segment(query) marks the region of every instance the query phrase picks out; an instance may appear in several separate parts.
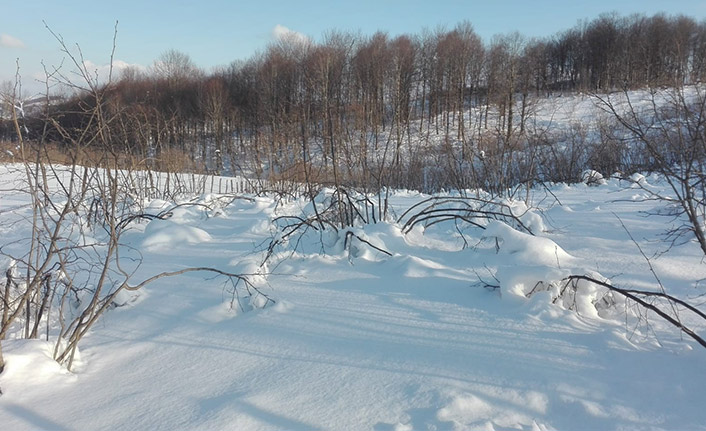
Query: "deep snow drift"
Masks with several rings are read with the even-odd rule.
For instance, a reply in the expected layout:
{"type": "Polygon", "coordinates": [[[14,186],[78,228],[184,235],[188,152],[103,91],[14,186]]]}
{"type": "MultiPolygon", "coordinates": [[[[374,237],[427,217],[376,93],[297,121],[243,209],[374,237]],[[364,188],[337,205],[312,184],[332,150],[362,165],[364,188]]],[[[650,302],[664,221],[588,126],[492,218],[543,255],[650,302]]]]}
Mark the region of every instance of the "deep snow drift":
{"type": "MultiPolygon", "coordinates": [[[[622,287],[656,289],[646,263],[619,223],[618,216],[649,257],[667,247],[659,238],[671,220],[647,214],[661,203],[643,200],[643,191],[612,178],[599,187],[556,185],[550,188],[558,200],[541,190],[533,193],[533,226],[545,225],[535,238],[496,221],[483,230],[447,222],[402,233],[396,223],[376,223],[355,230],[361,237],[393,254],[388,256],[358,241],[344,250],[342,236],[306,235],[296,247],[282,248],[256,283],[277,302],[260,310],[257,303],[238,305],[223,282],[198,272],[157,281],[142,290],[121,297],[122,306],[109,311],[85,339],[73,374],[51,360],[51,344],[41,340],[8,340],[3,343],[8,367],[0,377],[0,428],[4,430],[233,429],[262,430],[423,430],[484,429],[488,430],[705,429],[706,350],[654,316],[641,321],[624,302],[602,309],[596,306],[604,292],[588,289],[576,297],[573,310],[551,301],[551,289],[525,297],[541,281],[554,281],[573,273],[597,273],[622,287]]],[[[276,215],[301,213],[304,201],[275,202],[272,198],[254,197],[235,201],[208,215],[201,207],[180,207],[171,218],[133,224],[123,242],[140,250],[145,258],[137,279],[162,271],[202,265],[237,272],[257,272],[267,242],[274,234],[271,221],[276,215]]],[[[684,299],[703,293],[706,270],[697,246],[687,241],[651,261],[669,292],[684,299]]],[[[20,195],[0,194],[0,218],[28,211],[20,195]]],[[[401,191],[392,194],[392,207],[398,215],[427,196],[401,191]]],[[[3,243],[26,233],[1,223],[3,243]]],[[[659,177],[646,177],[648,187],[661,187],[659,177]]],[[[15,179],[3,172],[3,191],[15,179]]],[[[704,335],[706,328],[683,317],[704,335]]],[[[154,202],[148,209],[162,208],[170,203],[154,202]]],[[[215,196],[201,196],[201,202],[213,202],[215,196]]]]}

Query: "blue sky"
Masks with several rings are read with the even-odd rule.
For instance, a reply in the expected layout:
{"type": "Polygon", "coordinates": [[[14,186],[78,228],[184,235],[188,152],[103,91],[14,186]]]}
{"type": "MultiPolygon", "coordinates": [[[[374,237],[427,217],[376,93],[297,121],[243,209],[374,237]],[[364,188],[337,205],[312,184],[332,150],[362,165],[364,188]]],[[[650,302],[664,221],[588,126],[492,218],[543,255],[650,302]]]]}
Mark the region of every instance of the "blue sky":
{"type": "Polygon", "coordinates": [[[623,15],[638,13],[649,15],[662,11],[671,14],[682,14],[701,20],[706,19],[706,0],[465,0],[434,1],[430,0],[357,0],[353,1],[295,0],[238,1],[216,0],[187,1],[181,0],[123,0],[116,2],[105,2],[101,0],[13,0],[4,2],[0,19],[0,82],[14,78],[15,59],[19,58],[25,88],[38,88],[31,78],[41,73],[40,60],[51,66],[59,64],[62,57],[56,42],[44,26],[42,19],[71,45],[79,44],[86,59],[98,66],[108,64],[115,21],[119,20],[116,59],[127,63],[148,66],[163,52],[173,48],[190,55],[197,65],[208,71],[217,66],[227,65],[234,60],[247,58],[271,41],[276,26],[283,26],[317,40],[329,29],[359,32],[367,36],[380,29],[392,35],[418,33],[424,28],[451,27],[463,20],[470,21],[480,36],[487,42],[495,34],[517,31],[528,37],[543,37],[574,26],[579,20],[596,18],[602,12],[615,11],[623,15]]]}

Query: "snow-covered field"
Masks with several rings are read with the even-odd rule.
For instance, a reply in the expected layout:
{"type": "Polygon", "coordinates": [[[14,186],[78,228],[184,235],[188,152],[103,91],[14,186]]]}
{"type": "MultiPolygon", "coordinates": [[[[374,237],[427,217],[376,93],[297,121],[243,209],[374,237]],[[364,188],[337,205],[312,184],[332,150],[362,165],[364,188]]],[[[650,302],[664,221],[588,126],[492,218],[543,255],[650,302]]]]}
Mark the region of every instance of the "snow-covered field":
{"type": "MultiPolygon", "coordinates": [[[[534,192],[531,205],[538,208],[523,218],[539,230],[534,238],[494,221],[484,230],[461,227],[467,246],[452,221],[403,234],[396,222],[370,224],[355,233],[391,253],[390,257],[357,241],[345,251],[342,236],[305,235],[296,251],[285,247],[266,265],[267,276],[256,281],[259,288],[277,302],[262,309],[236,305],[223,281],[197,272],[159,280],[124,298],[125,305],[109,311],[83,341],[74,373],[66,370],[51,359],[52,342],[8,339],[2,343],[7,365],[0,377],[0,429],[5,430],[457,430],[515,430],[706,429],[706,350],[653,315],[641,320],[624,302],[605,308],[596,307],[603,292],[586,288],[569,310],[545,291],[526,297],[539,281],[556,281],[569,274],[600,274],[619,287],[657,289],[647,263],[618,221],[618,216],[648,256],[669,248],[659,237],[670,225],[671,219],[646,214],[663,204],[644,200],[644,191],[613,178],[600,187],[560,184],[549,187],[559,201],[541,189],[534,192]]],[[[198,207],[179,207],[171,218],[134,224],[122,242],[141,251],[145,259],[136,278],[189,266],[209,266],[233,272],[255,272],[274,233],[271,220],[278,215],[301,213],[304,201],[277,202],[268,196],[234,200],[213,213],[198,207]]],[[[705,290],[706,266],[696,244],[687,242],[650,261],[669,293],[692,301],[705,290]]],[[[0,219],[28,212],[23,196],[7,192],[13,180],[1,166],[0,219]]],[[[428,196],[399,190],[390,199],[397,215],[428,196]]],[[[11,223],[0,223],[0,244],[28,234],[11,223]]],[[[683,320],[705,335],[706,325],[683,313],[683,320]]],[[[663,187],[658,177],[650,176],[646,187],[663,187]]],[[[155,201],[147,209],[155,211],[171,204],[155,201]]],[[[202,196],[200,201],[213,203],[214,195],[202,196]]]]}

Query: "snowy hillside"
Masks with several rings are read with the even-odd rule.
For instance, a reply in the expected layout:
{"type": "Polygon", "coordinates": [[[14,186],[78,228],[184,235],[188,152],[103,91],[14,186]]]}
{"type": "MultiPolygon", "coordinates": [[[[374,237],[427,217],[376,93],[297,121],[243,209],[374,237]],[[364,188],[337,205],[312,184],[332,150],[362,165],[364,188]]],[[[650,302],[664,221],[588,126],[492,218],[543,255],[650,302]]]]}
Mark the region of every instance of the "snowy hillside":
{"type": "MultiPolygon", "coordinates": [[[[448,220],[425,228],[420,223],[404,232],[405,219],[369,224],[338,235],[311,230],[273,250],[275,255],[261,268],[270,240],[277,235],[274,218],[310,211],[304,200],[248,196],[236,200],[203,194],[195,205],[174,208],[169,218],[133,222],[122,238],[125,249],[139,250],[144,260],[135,279],[186,267],[207,266],[227,271],[254,274],[253,286],[276,302],[267,304],[263,295],[235,298],[233,287],[210,275],[196,272],[158,280],[138,291],[123,294],[83,340],[72,373],[52,361],[52,341],[14,339],[12,333],[2,345],[7,365],[0,377],[0,428],[4,430],[177,430],[486,430],[705,429],[706,350],[653,314],[649,314],[593,285],[580,285],[572,297],[561,293],[561,280],[570,274],[601,276],[624,288],[655,290],[659,288],[647,264],[619,220],[643,250],[669,293],[698,303],[706,273],[699,247],[689,241],[670,248],[660,238],[673,220],[649,214],[664,204],[646,199],[645,191],[613,178],[599,187],[557,185],[533,191],[529,211],[523,202],[505,202],[537,236],[492,220],[481,229],[448,220]]],[[[4,247],[29,234],[17,220],[32,214],[25,196],[10,192],[20,181],[9,165],[0,167],[0,234],[4,247]]],[[[429,196],[397,190],[390,199],[397,217],[429,196]]],[[[679,316],[699,334],[706,334],[705,324],[682,310],[679,316]]],[[[645,187],[660,191],[665,186],[658,176],[643,179],[645,187]]],[[[157,214],[175,203],[152,201],[145,210],[157,214]]]]}

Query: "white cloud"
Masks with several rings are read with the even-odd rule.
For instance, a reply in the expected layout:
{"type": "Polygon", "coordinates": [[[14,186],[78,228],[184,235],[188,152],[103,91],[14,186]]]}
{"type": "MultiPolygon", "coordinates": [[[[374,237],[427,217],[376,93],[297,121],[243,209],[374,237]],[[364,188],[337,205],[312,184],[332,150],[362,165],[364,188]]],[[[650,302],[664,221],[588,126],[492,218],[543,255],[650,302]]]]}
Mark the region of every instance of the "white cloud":
{"type": "MultiPolygon", "coordinates": [[[[105,83],[109,77],[110,71],[110,64],[99,65],[89,60],[84,61],[85,68],[93,80],[97,79],[99,83],[105,83]]],[[[145,66],[138,64],[131,64],[121,60],[113,60],[112,80],[114,81],[119,78],[124,70],[131,68],[136,70],[139,72],[145,72],[148,70],[145,66]]]]}
{"type": "Polygon", "coordinates": [[[290,29],[288,27],[278,24],[271,30],[271,37],[275,40],[284,40],[289,39],[301,43],[307,43],[311,41],[307,36],[303,34],[290,29]]]}
{"type": "Polygon", "coordinates": [[[5,34],[0,34],[0,46],[11,48],[24,48],[25,46],[24,42],[19,39],[9,35],[5,34]]]}

